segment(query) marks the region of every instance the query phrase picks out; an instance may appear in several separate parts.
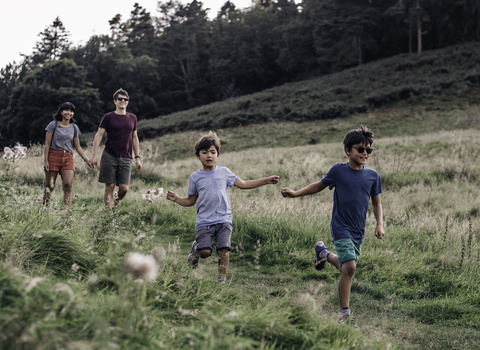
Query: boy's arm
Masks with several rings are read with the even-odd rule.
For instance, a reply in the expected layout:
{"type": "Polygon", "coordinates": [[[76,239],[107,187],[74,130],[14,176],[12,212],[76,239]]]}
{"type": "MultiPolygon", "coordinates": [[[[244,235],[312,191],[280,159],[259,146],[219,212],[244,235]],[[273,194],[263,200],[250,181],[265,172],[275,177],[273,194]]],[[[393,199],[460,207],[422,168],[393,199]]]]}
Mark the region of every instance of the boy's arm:
{"type": "Polygon", "coordinates": [[[273,175],[275,176],[271,176],[264,178],[256,180],[253,180],[243,181],[239,177],[233,185],[241,189],[251,189],[259,187],[264,185],[271,184],[278,184],[279,180],[279,176],[273,175]]]}
{"type": "Polygon", "coordinates": [[[308,195],[310,195],[321,191],[327,187],[328,186],[320,181],[316,183],[313,183],[304,188],[297,191],[294,191],[289,188],[283,188],[281,192],[283,197],[288,197],[293,198],[308,195]]]}
{"type": "Polygon", "coordinates": [[[196,203],[197,196],[195,195],[188,195],[188,197],[178,197],[175,193],[175,192],[169,190],[168,192],[167,190],[167,198],[168,200],[173,201],[182,206],[186,206],[187,207],[195,205],[196,203]]]}
{"type": "Polygon", "coordinates": [[[383,223],[383,211],[380,198],[380,194],[376,196],[372,197],[372,202],[373,212],[376,219],[377,223],[375,230],[375,236],[379,239],[383,239],[384,234],[383,223]]]}

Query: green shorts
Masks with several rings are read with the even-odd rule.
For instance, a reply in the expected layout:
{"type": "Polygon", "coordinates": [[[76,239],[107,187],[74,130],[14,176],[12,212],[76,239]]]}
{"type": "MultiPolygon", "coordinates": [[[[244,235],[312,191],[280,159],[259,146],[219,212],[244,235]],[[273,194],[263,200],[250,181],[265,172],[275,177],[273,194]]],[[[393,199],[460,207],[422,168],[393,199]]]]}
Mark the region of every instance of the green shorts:
{"type": "Polygon", "coordinates": [[[355,260],[355,264],[357,264],[360,255],[361,249],[361,244],[357,244],[353,242],[350,238],[342,238],[344,239],[339,239],[333,242],[333,245],[337,254],[337,258],[341,266],[345,262],[351,260],[355,260]]]}
{"type": "Polygon", "coordinates": [[[100,167],[99,182],[107,184],[114,184],[118,185],[120,184],[129,185],[131,172],[131,168],[132,160],[128,158],[118,157],[112,155],[104,151],[101,158],[100,167]]]}

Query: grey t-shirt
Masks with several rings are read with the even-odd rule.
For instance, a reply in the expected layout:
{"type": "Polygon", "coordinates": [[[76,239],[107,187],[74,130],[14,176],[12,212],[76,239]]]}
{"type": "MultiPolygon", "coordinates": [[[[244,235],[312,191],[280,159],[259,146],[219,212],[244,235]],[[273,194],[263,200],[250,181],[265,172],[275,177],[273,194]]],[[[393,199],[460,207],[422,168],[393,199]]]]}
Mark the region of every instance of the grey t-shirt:
{"type": "Polygon", "coordinates": [[[216,166],[214,169],[205,171],[201,169],[191,174],[189,182],[188,195],[197,195],[196,206],[197,214],[196,227],[205,226],[221,223],[232,223],[232,218],[231,207],[228,192],[228,187],[232,187],[238,178],[238,177],[225,167],[216,166]]]}
{"type": "Polygon", "coordinates": [[[57,150],[64,150],[69,152],[73,154],[74,150],[73,148],[74,130],[74,126],[77,130],[77,138],[81,134],[79,128],[75,124],[71,124],[67,127],[62,127],[59,123],[54,133],[55,125],[55,121],[51,121],[47,126],[45,130],[53,134],[52,140],[50,148],[57,150]]]}

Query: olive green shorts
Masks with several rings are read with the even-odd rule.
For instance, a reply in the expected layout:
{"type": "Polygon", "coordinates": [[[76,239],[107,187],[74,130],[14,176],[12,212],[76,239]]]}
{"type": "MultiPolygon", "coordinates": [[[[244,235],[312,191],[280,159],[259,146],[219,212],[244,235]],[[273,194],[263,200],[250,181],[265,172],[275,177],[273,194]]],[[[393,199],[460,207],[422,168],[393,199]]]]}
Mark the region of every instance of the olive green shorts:
{"type": "Polygon", "coordinates": [[[360,255],[361,249],[361,244],[357,244],[353,242],[350,238],[342,238],[344,239],[339,239],[333,242],[334,247],[337,254],[337,258],[341,266],[345,262],[351,260],[355,260],[355,264],[357,264],[360,255]]]}
{"type": "Polygon", "coordinates": [[[99,182],[107,184],[114,184],[118,185],[120,184],[129,185],[130,180],[132,160],[128,158],[114,156],[104,151],[101,158],[100,167],[99,182]]]}

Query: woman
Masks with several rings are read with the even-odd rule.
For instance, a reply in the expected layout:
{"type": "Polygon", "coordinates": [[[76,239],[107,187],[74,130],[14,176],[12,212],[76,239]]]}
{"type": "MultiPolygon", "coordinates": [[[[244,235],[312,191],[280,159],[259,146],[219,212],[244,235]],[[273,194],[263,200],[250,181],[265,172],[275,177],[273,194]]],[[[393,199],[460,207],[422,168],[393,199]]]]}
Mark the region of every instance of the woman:
{"type": "Polygon", "coordinates": [[[79,139],[80,131],[75,124],[74,114],[75,110],[75,106],[69,102],[64,102],[53,116],[54,121],[50,122],[46,128],[46,132],[44,166],[46,177],[43,203],[48,205],[52,191],[53,191],[58,173],[61,175],[64,194],[64,204],[70,208],[72,204],[72,186],[75,168],[73,158],[73,149],[75,149],[85,162],[88,160],[80,144],[79,139]]]}

